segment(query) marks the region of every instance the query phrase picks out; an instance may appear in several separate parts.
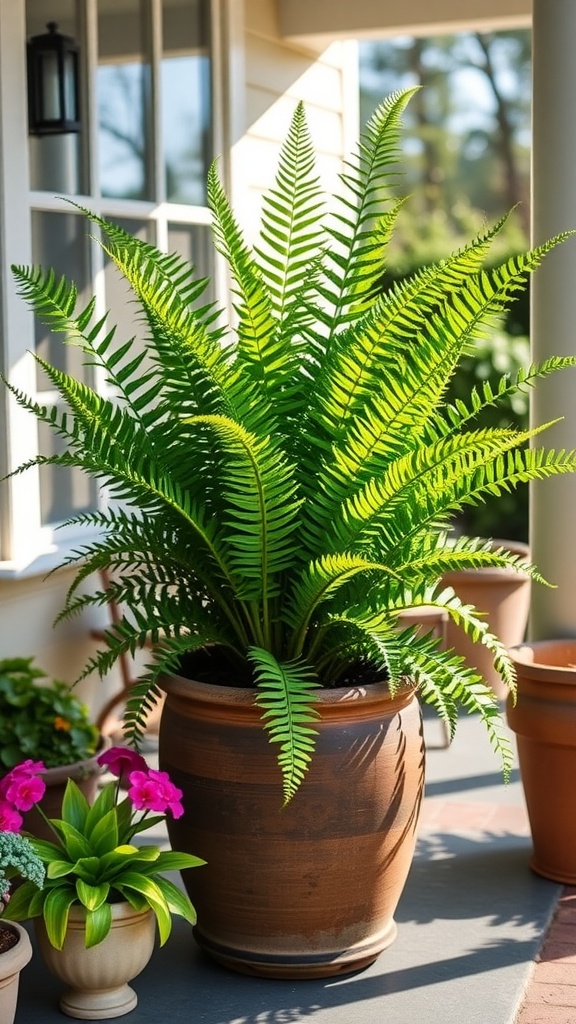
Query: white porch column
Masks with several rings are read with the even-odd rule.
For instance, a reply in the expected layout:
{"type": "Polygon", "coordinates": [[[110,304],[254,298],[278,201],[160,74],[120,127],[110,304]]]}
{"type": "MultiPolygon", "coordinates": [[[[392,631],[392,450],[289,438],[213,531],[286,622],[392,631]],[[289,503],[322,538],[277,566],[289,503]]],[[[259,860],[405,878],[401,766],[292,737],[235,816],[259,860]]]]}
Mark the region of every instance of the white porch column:
{"type": "MultiPolygon", "coordinates": [[[[534,244],[567,229],[576,228],[576,61],[573,56],[576,40],[576,3],[571,0],[533,0],[533,114],[532,219],[534,244]]],[[[531,484],[531,509],[530,540],[533,558],[545,577],[558,587],[554,591],[535,584],[532,591],[531,636],[536,639],[576,635],[576,473],[531,484]]],[[[532,343],[534,360],[540,361],[553,354],[576,355],[576,241],[575,237],[552,253],[532,279],[532,343]]],[[[557,448],[576,449],[576,369],[568,369],[539,384],[532,398],[532,419],[537,424],[563,416],[563,422],[546,432],[541,439],[544,444],[557,448]]]]}

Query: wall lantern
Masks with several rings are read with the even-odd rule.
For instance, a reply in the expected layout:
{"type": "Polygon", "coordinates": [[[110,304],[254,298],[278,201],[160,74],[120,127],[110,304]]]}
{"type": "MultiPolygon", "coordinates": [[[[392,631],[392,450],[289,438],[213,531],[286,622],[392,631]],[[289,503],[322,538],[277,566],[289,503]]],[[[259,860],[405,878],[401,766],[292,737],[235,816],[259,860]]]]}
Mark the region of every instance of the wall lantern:
{"type": "Polygon", "coordinates": [[[29,133],[38,136],[80,132],[81,127],[79,117],[79,48],[72,38],[59,33],[55,21],[47,24],[48,33],[31,37],[27,45],[28,99],[29,133]]]}

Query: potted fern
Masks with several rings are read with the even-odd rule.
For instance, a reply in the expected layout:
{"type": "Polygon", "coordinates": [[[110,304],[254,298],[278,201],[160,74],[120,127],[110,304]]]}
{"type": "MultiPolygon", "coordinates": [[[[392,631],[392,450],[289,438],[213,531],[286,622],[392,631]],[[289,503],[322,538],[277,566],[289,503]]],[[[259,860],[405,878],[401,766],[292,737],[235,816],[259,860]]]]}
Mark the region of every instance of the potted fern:
{"type": "Polygon", "coordinates": [[[76,286],[41,268],[14,267],[20,292],[45,322],[83,350],[87,364],[100,367],[112,395],[104,397],[40,358],[39,362],[67,408],[44,407],[12,386],[16,399],[60,435],[66,450],[36,462],[78,468],[108,485],[112,503],[80,520],[101,532],[70,558],[78,567],[62,616],[114,599],[130,611],[85,669],[105,673],[120,655],[152,641],[155,659],[134,690],[126,712],[126,737],[137,745],[150,705],[167,690],[160,735],[160,763],[184,792],[185,815],[170,825],[171,844],[206,859],[202,880],[184,878],[198,914],[197,938],[212,955],[240,971],[292,976],[339,973],[370,963],[395,936],[393,915],[410,866],[424,778],[424,751],[419,701],[429,701],[453,730],[459,708],[480,715],[508,773],[512,760],[496,697],[478,673],[416,626],[398,628],[399,613],[432,605],[489,649],[500,677],[513,692],[515,676],[505,648],[476,613],[439,582],[448,570],[511,566],[540,579],[536,568],[483,540],[450,537],[450,520],[467,505],[524,481],[575,470],[576,454],[526,447],[539,430],[474,429],[480,410],[575,361],[558,357],[451,404],[444,397],[456,365],[561,237],[489,270],[483,266],[499,224],[452,256],[383,294],[380,285],[387,245],[403,203],[392,196],[402,112],[412,93],[408,90],[385,99],[370,120],[342,176],[342,192],[328,218],[314,168],[314,155],[302,104],[297,105],[280,158],[276,182],[264,201],[260,242],[253,251],[245,241],[213,166],[207,182],[215,245],[229,264],[236,323],[229,331],[202,297],[205,285],[177,255],[164,254],[86,210],[106,252],[134,290],[148,328],[147,354],[138,353],[88,306],[78,309],[76,286]],[[109,585],[85,594],[78,583],[106,568],[109,585]]]}

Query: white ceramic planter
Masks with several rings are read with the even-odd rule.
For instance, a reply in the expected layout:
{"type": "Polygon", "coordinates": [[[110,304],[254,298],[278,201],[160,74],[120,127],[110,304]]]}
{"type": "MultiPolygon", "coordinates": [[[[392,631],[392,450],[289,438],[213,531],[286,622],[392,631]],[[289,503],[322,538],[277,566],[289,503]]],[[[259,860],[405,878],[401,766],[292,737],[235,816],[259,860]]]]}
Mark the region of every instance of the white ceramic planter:
{"type": "Polygon", "coordinates": [[[67,934],[62,951],[57,950],[49,943],[43,919],[38,917],[34,920],[41,955],[49,968],[58,978],[69,986],[60,999],[60,1009],[68,1016],[84,1020],[95,1020],[115,1018],[130,1012],[137,1004],[137,995],[128,983],[142,971],[149,961],[154,948],[156,923],[152,910],[137,912],[127,903],[112,904],[112,927],[107,937],[99,945],[86,949],[84,942],[84,909],[78,906],[71,908],[67,934]]]}

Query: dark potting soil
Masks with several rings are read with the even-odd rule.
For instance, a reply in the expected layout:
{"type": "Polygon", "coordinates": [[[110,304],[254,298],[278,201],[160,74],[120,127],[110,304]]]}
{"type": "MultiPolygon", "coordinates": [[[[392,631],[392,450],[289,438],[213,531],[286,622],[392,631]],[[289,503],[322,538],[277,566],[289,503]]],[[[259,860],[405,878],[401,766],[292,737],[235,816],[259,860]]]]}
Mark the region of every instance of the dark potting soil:
{"type": "Polygon", "coordinates": [[[19,942],[19,936],[13,929],[8,926],[4,925],[0,922],[0,955],[14,947],[19,942]]]}
{"type": "MultiPolygon", "coordinates": [[[[240,666],[232,663],[223,649],[216,647],[203,649],[183,657],[180,664],[180,674],[185,678],[220,686],[232,686],[254,688],[255,682],[250,665],[240,666]]],[[[360,660],[334,681],[334,687],[357,687],[370,685],[387,680],[386,672],[368,662],[360,660]]]]}

